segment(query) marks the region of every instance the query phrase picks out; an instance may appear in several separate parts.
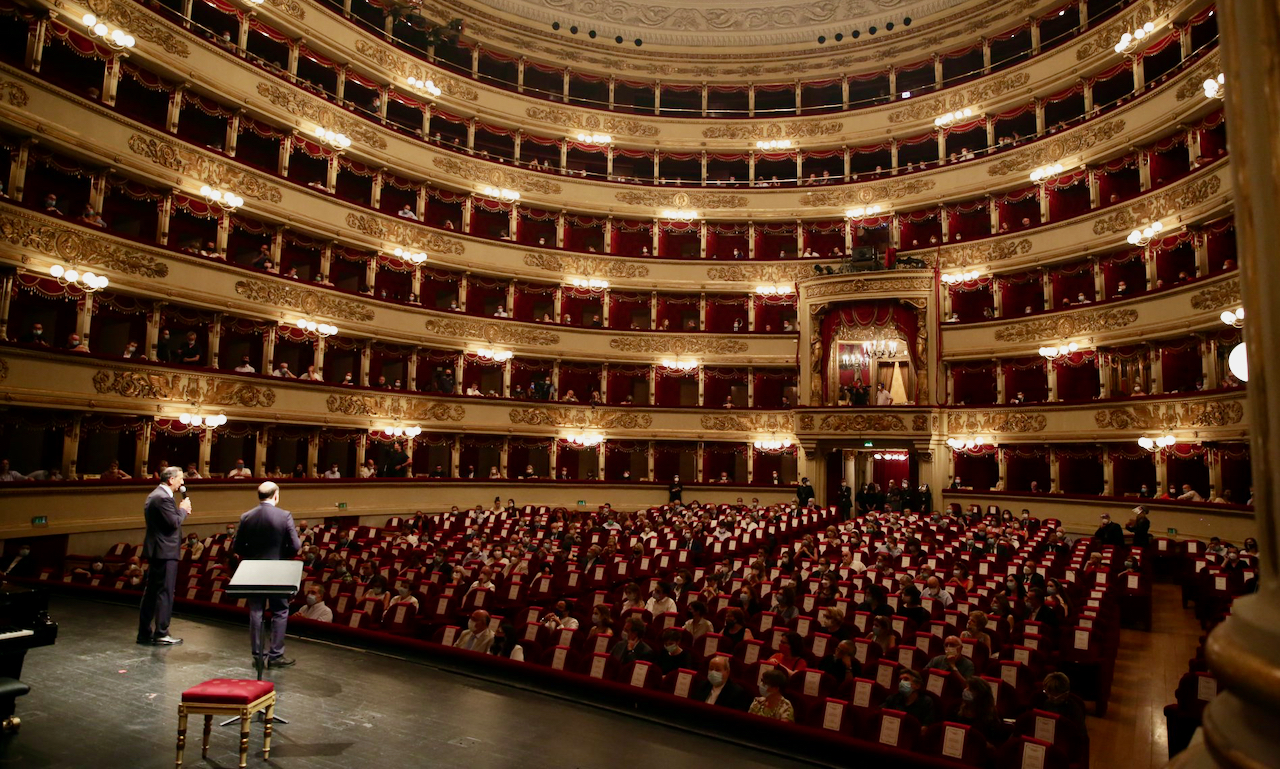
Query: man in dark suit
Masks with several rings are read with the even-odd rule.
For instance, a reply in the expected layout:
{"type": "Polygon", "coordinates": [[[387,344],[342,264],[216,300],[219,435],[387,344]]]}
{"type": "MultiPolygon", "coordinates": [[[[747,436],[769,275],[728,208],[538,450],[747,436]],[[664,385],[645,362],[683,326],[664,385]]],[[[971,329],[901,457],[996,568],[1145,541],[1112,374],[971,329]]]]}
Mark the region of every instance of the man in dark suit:
{"type": "Polygon", "coordinates": [[[1135,518],[1126,524],[1125,528],[1133,533],[1133,547],[1147,547],[1150,542],[1150,523],[1147,512],[1147,508],[1143,506],[1134,507],[1135,518]]]}
{"type": "Polygon", "coordinates": [[[842,480],[837,495],[837,507],[842,520],[850,519],[853,506],[853,493],[851,487],[848,486],[847,481],[842,480]]]}
{"type": "MultiPolygon", "coordinates": [[[[232,551],[243,560],[287,560],[292,558],[302,547],[291,513],[278,507],[280,489],[276,483],[267,480],[258,487],[259,505],[241,516],[238,529],[232,544],[232,551]]],[[[284,657],[284,640],[289,608],[288,599],[252,597],[247,600],[249,610],[251,645],[254,658],[259,658],[263,650],[263,638],[262,617],[264,608],[270,612],[272,636],[267,656],[267,666],[274,668],[292,666],[296,660],[284,657]]]]}
{"type": "Polygon", "coordinates": [[[149,562],[146,585],[140,611],[140,620],[137,638],[138,644],[171,645],[182,644],[182,639],[169,636],[169,630],[182,536],[181,523],[191,511],[191,502],[187,497],[179,504],[175,502],[174,492],[183,485],[183,471],[177,467],[169,467],[161,472],[161,483],[148,495],[144,508],[146,527],[143,555],[149,562]]]}
{"type": "Polygon", "coordinates": [[[743,687],[730,678],[730,657],[718,653],[709,661],[707,678],[699,681],[694,687],[690,697],[697,701],[744,712],[751,706],[752,698],[743,687]]]}
{"type": "Polygon", "coordinates": [[[797,502],[798,506],[802,508],[807,506],[815,497],[815,492],[807,477],[801,479],[801,483],[797,487],[796,492],[797,502]]]}
{"type": "Polygon", "coordinates": [[[1124,533],[1120,525],[1112,521],[1109,514],[1103,513],[1100,518],[1100,525],[1095,533],[1094,537],[1101,545],[1105,546],[1109,545],[1117,547],[1125,546],[1124,533]]]}

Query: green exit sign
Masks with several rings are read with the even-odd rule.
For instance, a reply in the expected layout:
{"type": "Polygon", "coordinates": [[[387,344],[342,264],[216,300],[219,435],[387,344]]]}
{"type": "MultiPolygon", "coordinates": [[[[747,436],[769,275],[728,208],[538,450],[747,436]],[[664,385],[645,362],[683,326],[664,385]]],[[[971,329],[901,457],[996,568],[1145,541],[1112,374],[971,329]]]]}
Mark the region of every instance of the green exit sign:
{"type": "Polygon", "coordinates": [[[34,516],[31,520],[31,525],[34,527],[48,527],[48,517],[44,515],[40,516],[34,516]]]}
{"type": "Polygon", "coordinates": [[[864,447],[873,447],[873,442],[871,441],[864,441],[864,447]]]}
{"type": "Polygon", "coordinates": [[[1176,535],[1177,533],[1177,529],[1175,528],[1168,528],[1167,530],[1167,534],[1170,535],[1176,535]]]}
{"type": "Polygon", "coordinates": [[[346,510],[347,508],[347,503],[343,502],[339,502],[336,507],[340,510],[346,510]]]}
{"type": "Polygon", "coordinates": [[[584,506],[586,505],[586,501],[584,500],[578,500],[577,502],[578,506],[584,506]]]}

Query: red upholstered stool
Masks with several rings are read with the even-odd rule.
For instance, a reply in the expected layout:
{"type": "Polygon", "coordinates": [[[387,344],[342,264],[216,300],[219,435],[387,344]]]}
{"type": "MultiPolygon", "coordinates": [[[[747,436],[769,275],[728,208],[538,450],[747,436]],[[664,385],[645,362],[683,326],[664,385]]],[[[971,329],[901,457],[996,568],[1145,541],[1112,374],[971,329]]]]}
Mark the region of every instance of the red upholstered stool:
{"type": "Polygon", "coordinates": [[[176,766],[182,767],[186,736],[188,714],[204,715],[202,758],[207,757],[212,720],[215,715],[239,716],[240,721],[240,769],[247,766],[248,744],[251,717],[257,712],[265,710],[263,759],[269,758],[273,718],[276,696],[273,683],[266,681],[235,679],[212,679],[184,691],[178,711],[179,717],[176,766]]]}

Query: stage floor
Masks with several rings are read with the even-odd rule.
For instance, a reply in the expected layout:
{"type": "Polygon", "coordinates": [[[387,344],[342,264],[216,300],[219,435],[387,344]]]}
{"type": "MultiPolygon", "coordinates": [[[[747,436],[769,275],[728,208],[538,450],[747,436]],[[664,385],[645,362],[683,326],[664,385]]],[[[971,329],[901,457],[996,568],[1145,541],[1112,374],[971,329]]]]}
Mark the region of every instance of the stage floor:
{"type": "MultiPolygon", "coordinates": [[[[296,667],[268,672],[281,694],[277,713],[291,722],[275,728],[270,765],[285,768],[460,766],[508,769],[635,766],[705,769],[709,761],[742,769],[811,766],[700,734],[403,659],[289,637],[286,653],[298,660],[296,667]]],[[[15,738],[0,738],[0,767],[19,766],[29,769],[172,767],[175,756],[177,708],[181,691],[204,680],[219,677],[253,678],[247,627],[177,616],[170,630],[186,642],[177,648],[136,646],[137,608],[53,595],[49,613],[60,626],[57,644],[28,652],[22,678],[33,690],[17,704],[23,727],[15,738]]],[[[200,719],[191,718],[184,766],[236,767],[238,763],[238,728],[214,729],[208,762],[200,760],[200,719]]],[[[254,723],[249,766],[261,765],[261,725],[254,723]]]]}

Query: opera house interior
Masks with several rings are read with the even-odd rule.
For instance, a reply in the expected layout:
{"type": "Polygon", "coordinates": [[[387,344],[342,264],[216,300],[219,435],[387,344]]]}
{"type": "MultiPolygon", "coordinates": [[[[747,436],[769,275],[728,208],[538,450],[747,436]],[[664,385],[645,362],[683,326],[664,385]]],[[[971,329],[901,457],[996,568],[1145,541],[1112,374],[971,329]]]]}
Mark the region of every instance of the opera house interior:
{"type": "Polygon", "coordinates": [[[497,764],[552,768],[660,761],[665,765],[974,767],[1020,769],[1274,766],[1280,751],[1280,607],[1271,483],[1280,427],[1266,384],[1279,329],[1267,297],[1279,291],[1280,151],[1280,11],[1273,0],[690,0],[0,0],[0,761],[31,766],[166,765],[283,767],[497,764]]]}

